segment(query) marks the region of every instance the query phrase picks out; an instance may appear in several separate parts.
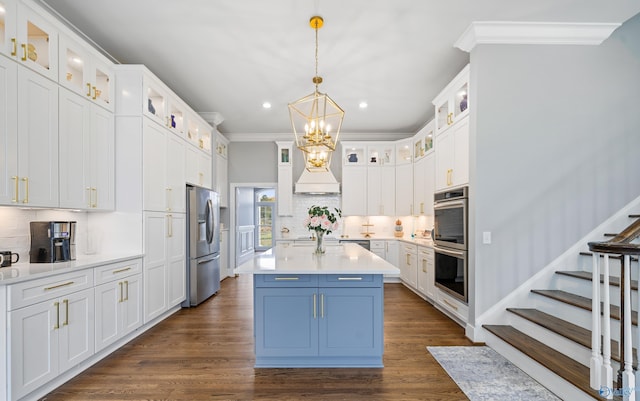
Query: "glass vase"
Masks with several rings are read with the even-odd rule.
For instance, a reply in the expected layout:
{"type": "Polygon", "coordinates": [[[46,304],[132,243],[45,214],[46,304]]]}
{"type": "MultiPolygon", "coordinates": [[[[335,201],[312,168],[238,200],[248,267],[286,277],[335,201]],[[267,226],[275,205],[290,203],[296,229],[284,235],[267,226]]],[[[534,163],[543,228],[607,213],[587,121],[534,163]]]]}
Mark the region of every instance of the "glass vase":
{"type": "Polygon", "coordinates": [[[325,232],[319,231],[317,232],[316,233],[316,245],[315,254],[319,255],[325,253],[325,251],[323,241],[323,237],[324,233],[325,232]]]}

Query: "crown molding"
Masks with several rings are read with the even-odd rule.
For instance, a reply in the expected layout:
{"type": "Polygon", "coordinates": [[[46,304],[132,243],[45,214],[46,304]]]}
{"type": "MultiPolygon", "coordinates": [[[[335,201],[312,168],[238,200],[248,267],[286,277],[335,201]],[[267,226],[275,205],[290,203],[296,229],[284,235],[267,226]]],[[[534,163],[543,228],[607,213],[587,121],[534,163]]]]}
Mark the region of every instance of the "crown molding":
{"type": "MultiPolygon", "coordinates": [[[[223,135],[231,142],[262,142],[285,141],[295,141],[295,137],[293,133],[224,133],[223,135]]],[[[338,142],[345,141],[390,141],[404,139],[415,135],[415,133],[341,133],[338,142]]]]}
{"type": "Polygon", "coordinates": [[[472,23],[454,44],[454,46],[468,53],[478,44],[531,44],[574,45],[599,45],[610,36],[613,31],[621,25],[620,23],[568,23],[546,22],[489,22],[481,21],[472,23]]]}

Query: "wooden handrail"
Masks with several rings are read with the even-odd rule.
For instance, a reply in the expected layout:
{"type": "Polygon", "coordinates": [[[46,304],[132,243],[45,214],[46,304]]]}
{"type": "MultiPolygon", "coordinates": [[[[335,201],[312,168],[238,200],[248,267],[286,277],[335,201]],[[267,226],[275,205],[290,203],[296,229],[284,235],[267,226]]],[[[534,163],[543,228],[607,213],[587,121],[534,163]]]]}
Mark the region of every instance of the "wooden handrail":
{"type": "Polygon", "coordinates": [[[608,241],[598,242],[589,242],[588,245],[591,252],[610,253],[627,255],[640,254],[640,244],[632,244],[631,242],[640,236],[640,219],[638,219],[622,231],[608,241]]]}

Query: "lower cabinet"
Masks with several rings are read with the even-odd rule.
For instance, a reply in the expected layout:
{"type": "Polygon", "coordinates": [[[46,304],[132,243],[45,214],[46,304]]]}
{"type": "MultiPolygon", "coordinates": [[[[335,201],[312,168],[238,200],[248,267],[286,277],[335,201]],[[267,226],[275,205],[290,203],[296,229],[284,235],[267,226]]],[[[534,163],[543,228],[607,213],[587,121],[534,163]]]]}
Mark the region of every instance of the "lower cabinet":
{"type": "Polygon", "coordinates": [[[94,289],[91,288],[70,293],[9,312],[10,325],[10,359],[11,381],[11,399],[21,398],[94,354],[94,289]]]}
{"type": "Polygon", "coordinates": [[[256,275],[254,280],[256,367],[381,367],[383,347],[383,291],[381,275],[283,275],[256,275]]]}
{"type": "Polygon", "coordinates": [[[141,263],[139,259],[134,261],[104,266],[96,268],[96,283],[104,283],[95,286],[95,323],[96,327],[95,334],[95,350],[98,352],[128,334],[142,325],[142,284],[141,263]]]}
{"type": "Polygon", "coordinates": [[[435,300],[434,265],[434,257],[433,248],[425,247],[418,247],[418,261],[417,290],[429,299],[433,301],[435,300]]]}
{"type": "Polygon", "coordinates": [[[417,250],[417,246],[412,244],[404,243],[400,243],[400,253],[399,268],[401,272],[400,275],[401,279],[405,284],[414,289],[417,289],[418,269],[417,263],[418,259],[417,250]]]}
{"type": "Polygon", "coordinates": [[[180,213],[168,214],[160,212],[145,212],[144,223],[145,253],[143,268],[144,284],[144,324],[161,315],[174,306],[179,304],[186,299],[185,232],[185,215],[180,213]]]}

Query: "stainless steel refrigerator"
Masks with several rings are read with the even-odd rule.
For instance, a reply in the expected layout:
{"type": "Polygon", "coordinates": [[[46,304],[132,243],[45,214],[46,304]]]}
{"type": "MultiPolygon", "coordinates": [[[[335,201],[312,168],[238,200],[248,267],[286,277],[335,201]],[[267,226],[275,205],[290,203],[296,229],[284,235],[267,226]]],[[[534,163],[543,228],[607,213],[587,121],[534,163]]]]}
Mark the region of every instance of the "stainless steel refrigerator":
{"type": "Polygon", "coordinates": [[[187,186],[187,242],[186,246],[187,286],[187,297],[181,306],[185,307],[196,306],[220,290],[220,248],[219,241],[220,237],[219,220],[219,195],[215,192],[208,189],[195,186],[187,186]]]}

